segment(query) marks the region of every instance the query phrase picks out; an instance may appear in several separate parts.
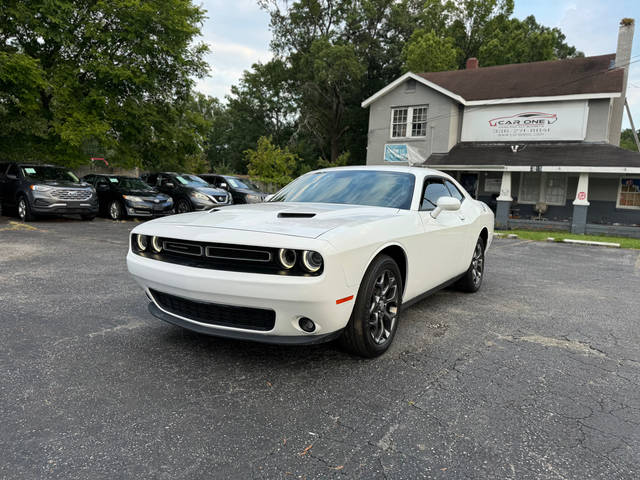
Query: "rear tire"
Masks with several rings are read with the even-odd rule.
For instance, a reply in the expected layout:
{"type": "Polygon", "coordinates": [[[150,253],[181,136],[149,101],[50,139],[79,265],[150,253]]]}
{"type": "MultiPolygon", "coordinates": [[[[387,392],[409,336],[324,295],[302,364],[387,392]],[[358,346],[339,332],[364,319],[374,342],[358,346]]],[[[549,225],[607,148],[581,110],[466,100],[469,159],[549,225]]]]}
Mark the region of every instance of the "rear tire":
{"type": "Polygon", "coordinates": [[[351,353],[368,358],[376,357],[384,353],[390,346],[396,333],[402,301],[402,277],[396,262],[390,257],[386,255],[381,255],[375,258],[367,270],[360,285],[352,314],[340,340],[343,347],[351,353]]]}
{"type": "Polygon", "coordinates": [[[18,216],[23,222],[33,221],[35,217],[32,212],[31,207],[27,198],[23,194],[18,198],[17,209],[18,216]]]}
{"type": "Polygon", "coordinates": [[[477,241],[469,268],[462,278],[456,283],[456,287],[460,290],[469,293],[474,293],[480,289],[483,280],[485,261],[485,247],[484,240],[480,237],[477,241]]]}

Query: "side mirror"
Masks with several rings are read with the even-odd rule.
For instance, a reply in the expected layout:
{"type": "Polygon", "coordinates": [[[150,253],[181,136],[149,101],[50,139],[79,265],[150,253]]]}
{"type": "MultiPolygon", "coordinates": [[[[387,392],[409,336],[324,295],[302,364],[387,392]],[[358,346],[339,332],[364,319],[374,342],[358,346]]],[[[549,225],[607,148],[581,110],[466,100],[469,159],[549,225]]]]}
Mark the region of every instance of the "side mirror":
{"type": "Polygon", "coordinates": [[[221,182],[220,184],[220,188],[227,190],[228,190],[228,184],[225,182],[221,182]]]}
{"type": "Polygon", "coordinates": [[[442,211],[456,211],[460,209],[461,205],[460,201],[456,198],[447,196],[444,196],[439,198],[437,202],[437,206],[431,213],[431,218],[437,218],[442,211]]]}
{"type": "Polygon", "coordinates": [[[6,175],[7,179],[14,180],[18,179],[16,178],[18,177],[14,174],[8,174],[6,175]]]}
{"type": "Polygon", "coordinates": [[[164,185],[162,186],[169,188],[174,188],[175,185],[171,182],[167,182],[162,184],[164,185]]]}

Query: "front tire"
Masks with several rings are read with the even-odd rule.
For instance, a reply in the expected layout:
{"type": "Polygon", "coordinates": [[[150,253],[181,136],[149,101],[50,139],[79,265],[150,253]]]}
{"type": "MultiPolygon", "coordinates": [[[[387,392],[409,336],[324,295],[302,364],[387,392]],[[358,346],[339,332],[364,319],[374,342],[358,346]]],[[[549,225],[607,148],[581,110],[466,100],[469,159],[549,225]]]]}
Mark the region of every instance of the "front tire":
{"type": "Polygon", "coordinates": [[[124,219],[124,209],[122,204],[120,201],[114,200],[109,205],[108,212],[111,219],[116,221],[124,219]]]}
{"type": "Polygon", "coordinates": [[[462,291],[470,293],[474,293],[480,289],[483,280],[485,261],[485,243],[481,236],[477,242],[474,251],[471,263],[467,271],[462,278],[458,281],[456,286],[462,291]]]}
{"type": "Polygon", "coordinates": [[[34,220],[34,216],[31,209],[28,199],[22,194],[18,199],[17,210],[18,216],[22,221],[26,222],[34,220]]]}
{"type": "Polygon", "coordinates": [[[176,213],[180,214],[183,213],[187,213],[193,211],[193,208],[189,200],[185,199],[186,198],[183,198],[179,199],[176,205],[176,213]]]}
{"type": "Polygon", "coordinates": [[[361,283],[351,317],[341,337],[341,343],[348,351],[363,357],[372,358],[383,354],[389,347],[396,333],[402,301],[402,279],[400,271],[395,261],[387,255],[377,256],[367,270],[361,283]]]}

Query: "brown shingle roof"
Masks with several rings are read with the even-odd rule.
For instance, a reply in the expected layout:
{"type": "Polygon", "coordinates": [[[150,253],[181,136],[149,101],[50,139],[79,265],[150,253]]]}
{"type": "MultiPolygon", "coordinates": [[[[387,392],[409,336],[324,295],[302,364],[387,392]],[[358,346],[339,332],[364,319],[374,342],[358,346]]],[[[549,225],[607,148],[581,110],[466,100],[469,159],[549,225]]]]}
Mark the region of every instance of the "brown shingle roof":
{"type": "Polygon", "coordinates": [[[612,62],[615,58],[615,53],[597,56],[560,60],[505,65],[464,70],[424,73],[418,75],[462,97],[468,101],[528,97],[621,92],[622,88],[623,68],[609,69],[612,62]]]}

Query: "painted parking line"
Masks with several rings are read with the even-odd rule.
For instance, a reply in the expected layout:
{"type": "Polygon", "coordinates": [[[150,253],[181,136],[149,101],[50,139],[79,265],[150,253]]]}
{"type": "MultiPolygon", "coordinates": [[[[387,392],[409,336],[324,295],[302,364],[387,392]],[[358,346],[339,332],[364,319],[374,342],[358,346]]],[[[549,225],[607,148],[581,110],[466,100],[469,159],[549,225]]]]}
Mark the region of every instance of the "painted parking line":
{"type": "Polygon", "coordinates": [[[21,230],[36,231],[40,230],[40,229],[31,225],[22,222],[10,221],[9,221],[7,226],[0,228],[0,231],[17,231],[21,230]]]}
{"type": "Polygon", "coordinates": [[[639,253],[635,264],[635,268],[634,275],[639,276],[640,276],[640,255],[639,253]]]}
{"type": "MultiPolygon", "coordinates": [[[[512,243],[508,243],[504,245],[496,245],[496,248],[502,248],[511,247],[528,243],[534,242],[534,240],[523,240],[518,242],[512,243]]],[[[492,244],[495,245],[495,244],[496,243],[492,244]]]]}

